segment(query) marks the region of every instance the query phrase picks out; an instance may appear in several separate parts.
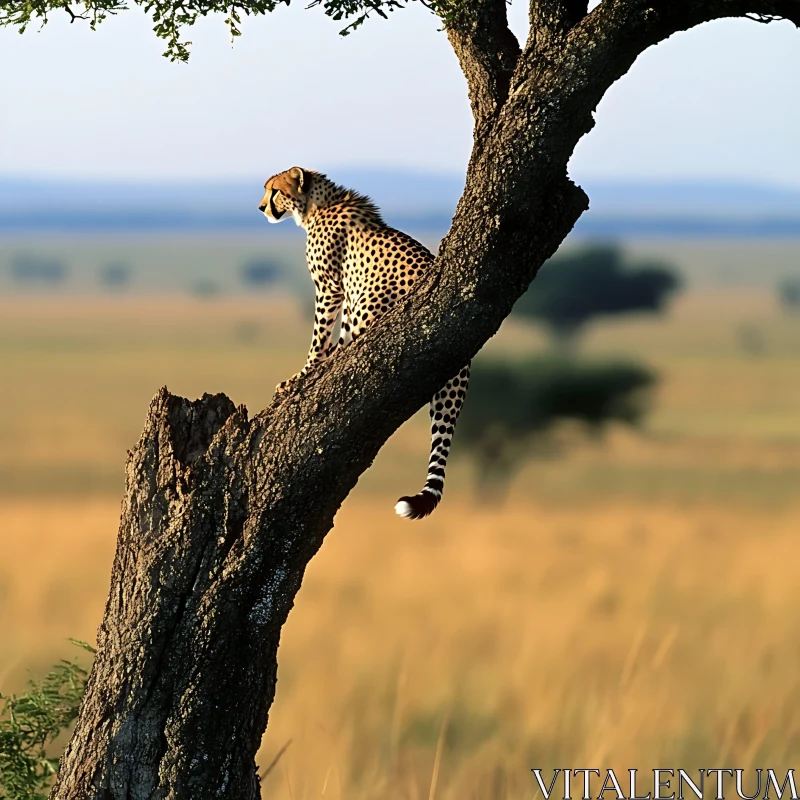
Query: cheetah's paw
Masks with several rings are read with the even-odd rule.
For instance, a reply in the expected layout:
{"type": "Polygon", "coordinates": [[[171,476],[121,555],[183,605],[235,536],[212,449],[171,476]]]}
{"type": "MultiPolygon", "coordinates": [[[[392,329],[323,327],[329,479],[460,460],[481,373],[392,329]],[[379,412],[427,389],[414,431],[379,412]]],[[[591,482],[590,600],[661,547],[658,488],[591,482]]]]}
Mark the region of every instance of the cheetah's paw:
{"type": "Polygon", "coordinates": [[[298,376],[296,375],[291,378],[283,381],[276,386],[275,390],[275,394],[280,396],[285,394],[288,392],[298,376]]]}

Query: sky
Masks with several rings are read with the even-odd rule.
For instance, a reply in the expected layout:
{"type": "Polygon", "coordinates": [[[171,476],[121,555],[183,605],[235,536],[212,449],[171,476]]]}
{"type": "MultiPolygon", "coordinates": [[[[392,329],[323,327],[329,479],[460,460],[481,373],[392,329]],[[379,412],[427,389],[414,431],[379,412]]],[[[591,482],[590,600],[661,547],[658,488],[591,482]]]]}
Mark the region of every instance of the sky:
{"type": "MultiPolygon", "coordinates": [[[[0,28],[0,175],[65,178],[208,179],[270,175],[294,164],[335,173],[336,166],[374,166],[463,175],[471,144],[471,119],[464,78],[438,22],[419,2],[390,16],[390,20],[374,19],[346,39],[337,35],[341,24],[326,19],[319,8],[305,10],[302,0],[260,19],[244,20],[243,36],[232,46],[222,19],[204,20],[188,32],[193,43],[189,65],[171,63],[162,57],[163,45],[140,10],[127,11],[103,23],[95,33],[59,14],[39,33],[33,27],[24,35],[0,28]]],[[[664,180],[718,180],[800,186],[800,32],[787,22],[766,25],[744,20],[715,22],[676,36],[641,55],[629,74],[612,87],[596,111],[597,127],[580,142],[569,168],[576,179],[635,181],[664,180]]],[[[515,0],[510,7],[511,26],[524,41],[527,6],[515,0]]]]}

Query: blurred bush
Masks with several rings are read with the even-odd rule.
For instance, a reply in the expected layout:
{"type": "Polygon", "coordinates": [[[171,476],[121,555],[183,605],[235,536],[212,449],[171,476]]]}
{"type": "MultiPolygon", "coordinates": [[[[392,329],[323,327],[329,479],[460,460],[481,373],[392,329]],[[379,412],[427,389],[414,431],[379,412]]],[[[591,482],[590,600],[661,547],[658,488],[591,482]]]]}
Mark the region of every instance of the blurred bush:
{"type": "Polygon", "coordinates": [[[557,254],[545,263],[528,290],[515,305],[514,314],[542,323],[559,344],[571,342],[586,324],[596,318],[646,311],[657,312],[662,310],[670,297],[680,286],[679,278],[667,263],[645,261],[626,266],[621,248],[615,244],[587,246],[564,254],[557,254]]]}
{"type": "Polygon", "coordinates": [[[475,458],[477,469],[477,489],[494,501],[501,500],[515,472],[533,455],[554,448],[549,435],[558,423],[569,420],[582,423],[592,435],[599,436],[610,423],[617,421],[634,427],[640,423],[648,404],[647,389],[656,382],[655,375],[645,367],[621,363],[589,363],[543,357],[522,362],[495,362],[479,360],[471,378],[467,402],[458,424],[459,440],[475,458]]]}

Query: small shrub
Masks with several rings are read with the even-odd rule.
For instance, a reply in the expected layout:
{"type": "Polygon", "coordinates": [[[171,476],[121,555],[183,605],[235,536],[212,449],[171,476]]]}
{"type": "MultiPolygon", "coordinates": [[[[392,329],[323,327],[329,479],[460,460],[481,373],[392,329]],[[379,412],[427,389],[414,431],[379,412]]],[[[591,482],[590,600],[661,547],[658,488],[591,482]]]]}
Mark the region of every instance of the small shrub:
{"type": "MultiPolygon", "coordinates": [[[[0,714],[0,797],[4,800],[46,800],[58,766],[58,758],[51,755],[52,742],[76,719],[87,676],[86,669],[71,661],[63,660],[40,681],[30,680],[28,691],[20,695],[0,696],[3,705],[0,714]]],[[[92,653],[94,648],[73,639],[73,643],[92,653]]]]}

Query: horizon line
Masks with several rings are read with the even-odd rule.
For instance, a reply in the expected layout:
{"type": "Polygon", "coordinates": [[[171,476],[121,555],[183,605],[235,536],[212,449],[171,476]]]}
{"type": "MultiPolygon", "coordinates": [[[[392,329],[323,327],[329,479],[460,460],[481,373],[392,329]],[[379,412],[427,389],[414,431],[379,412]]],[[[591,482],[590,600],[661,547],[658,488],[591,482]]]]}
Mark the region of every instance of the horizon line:
{"type": "MultiPolygon", "coordinates": [[[[56,184],[165,186],[186,185],[218,185],[233,184],[253,180],[253,176],[242,173],[195,176],[190,175],[92,174],[37,172],[6,172],[0,170],[0,183],[52,183],[56,184]]],[[[580,176],[570,175],[571,179],[580,185],[599,184],[634,187],[666,186],[671,187],[728,187],[761,189],[766,188],[788,192],[800,192],[800,183],[787,182],[743,176],[688,175],[682,176],[618,176],[595,173],[580,176]]],[[[387,176],[417,176],[431,179],[461,181],[465,179],[465,173],[436,171],[423,168],[382,165],[351,164],[321,169],[321,173],[335,176],[336,172],[342,173],[383,174],[387,176]]]]}

